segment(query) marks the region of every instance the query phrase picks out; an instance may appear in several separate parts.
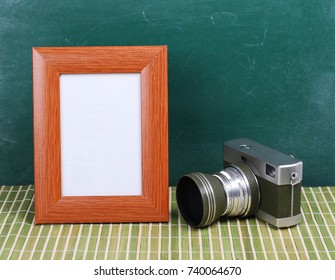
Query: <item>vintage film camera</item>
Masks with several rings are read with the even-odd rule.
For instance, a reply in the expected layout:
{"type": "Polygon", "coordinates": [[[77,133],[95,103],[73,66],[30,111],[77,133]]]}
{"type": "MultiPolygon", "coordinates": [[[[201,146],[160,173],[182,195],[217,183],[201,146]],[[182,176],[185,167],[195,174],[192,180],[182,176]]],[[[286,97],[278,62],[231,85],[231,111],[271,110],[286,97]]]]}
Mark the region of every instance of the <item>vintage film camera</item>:
{"type": "Polygon", "coordinates": [[[224,143],[224,169],[212,175],[197,172],[184,175],[178,182],[176,190],[176,197],[179,210],[185,221],[191,226],[200,227],[208,226],[222,216],[234,216],[245,217],[254,215],[278,228],[290,227],[298,224],[301,219],[301,184],[303,169],[303,163],[292,156],[287,155],[247,139],[234,139],[224,143]]]}

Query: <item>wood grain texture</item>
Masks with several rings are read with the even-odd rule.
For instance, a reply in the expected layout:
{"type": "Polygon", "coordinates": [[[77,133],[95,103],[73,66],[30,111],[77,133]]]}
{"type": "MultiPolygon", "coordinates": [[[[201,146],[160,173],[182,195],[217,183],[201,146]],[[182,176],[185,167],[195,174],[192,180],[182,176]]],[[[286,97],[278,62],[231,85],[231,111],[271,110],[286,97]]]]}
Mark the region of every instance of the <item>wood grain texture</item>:
{"type": "Polygon", "coordinates": [[[34,161],[35,193],[35,220],[36,224],[51,223],[92,223],[115,222],[161,222],[168,221],[168,110],[167,65],[167,46],[136,46],[134,47],[70,47],[48,48],[33,48],[33,93],[34,115],[34,161]],[[142,158],[142,196],[79,196],[61,197],[61,173],[60,108],[60,85],[59,78],[61,74],[119,73],[141,73],[141,96],[142,158]]]}

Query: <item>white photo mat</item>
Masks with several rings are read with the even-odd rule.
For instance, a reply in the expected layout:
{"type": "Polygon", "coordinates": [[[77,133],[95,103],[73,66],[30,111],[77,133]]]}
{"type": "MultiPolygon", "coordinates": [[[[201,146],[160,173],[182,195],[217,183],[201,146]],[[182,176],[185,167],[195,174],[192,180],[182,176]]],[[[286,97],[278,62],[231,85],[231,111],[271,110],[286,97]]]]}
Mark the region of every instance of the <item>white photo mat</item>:
{"type": "Polygon", "coordinates": [[[112,74],[61,74],[60,79],[60,100],[61,140],[61,162],[62,196],[113,196],[142,195],[141,134],[141,73],[114,73],[112,74]]]}

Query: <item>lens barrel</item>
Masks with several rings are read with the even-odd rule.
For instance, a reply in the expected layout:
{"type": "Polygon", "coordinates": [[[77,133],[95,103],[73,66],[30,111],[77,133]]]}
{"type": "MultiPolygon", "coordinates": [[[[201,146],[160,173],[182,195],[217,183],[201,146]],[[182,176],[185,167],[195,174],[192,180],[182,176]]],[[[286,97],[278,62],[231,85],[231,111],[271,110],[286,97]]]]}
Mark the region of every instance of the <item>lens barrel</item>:
{"type": "Polygon", "coordinates": [[[177,184],[176,193],[176,197],[179,210],[185,221],[190,225],[196,227],[203,227],[211,224],[222,216],[239,216],[244,217],[255,214],[258,208],[260,197],[258,182],[256,177],[248,165],[243,162],[239,162],[228,166],[221,171],[212,175],[201,173],[192,173],[182,176],[177,184]]]}

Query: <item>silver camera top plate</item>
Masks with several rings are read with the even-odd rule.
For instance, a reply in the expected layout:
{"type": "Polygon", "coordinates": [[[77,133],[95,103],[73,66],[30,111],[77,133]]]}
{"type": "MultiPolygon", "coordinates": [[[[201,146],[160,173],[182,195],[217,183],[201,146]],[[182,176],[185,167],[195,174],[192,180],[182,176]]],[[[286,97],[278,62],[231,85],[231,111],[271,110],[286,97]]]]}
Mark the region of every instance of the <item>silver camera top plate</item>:
{"type": "Polygon", "coordinates": [[[240,138],[227,141],[224,144],[224,161],[226,162],[233,163],[243,161],[247,163],[255,174],[275,184],[280,185],[294,184],[298,183],[302,180],[303,164],[300,160],[270,148],[246,138],[240,138]]]}

